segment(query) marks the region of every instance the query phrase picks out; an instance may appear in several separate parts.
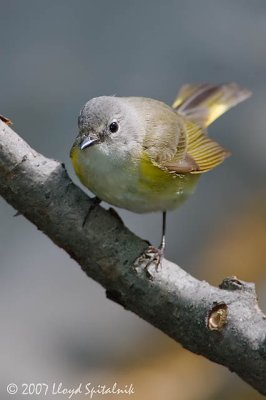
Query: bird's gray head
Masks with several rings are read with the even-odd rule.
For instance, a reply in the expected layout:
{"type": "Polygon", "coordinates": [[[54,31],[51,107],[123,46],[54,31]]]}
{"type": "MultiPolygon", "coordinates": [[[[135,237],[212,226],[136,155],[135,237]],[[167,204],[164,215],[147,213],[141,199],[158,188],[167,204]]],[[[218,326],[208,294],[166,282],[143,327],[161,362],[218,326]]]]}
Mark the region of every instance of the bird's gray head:
{"type": "Polygon", "coordinates": [[[138,143],[138,138],[141,136],[139,130],[141,125],[137,111],[128,102],[126,98],[103,96],[101,97],[93,98],[85,104],[80,113],[78,122],[79,130],[79,134],[76,143],[82,151],[87,149],[92,146],[97,145],[105,152],[110,152],[114,146],[117,150],[122,147],[124,151],[125,151],[131,147],[133,143],[138,143]]]}

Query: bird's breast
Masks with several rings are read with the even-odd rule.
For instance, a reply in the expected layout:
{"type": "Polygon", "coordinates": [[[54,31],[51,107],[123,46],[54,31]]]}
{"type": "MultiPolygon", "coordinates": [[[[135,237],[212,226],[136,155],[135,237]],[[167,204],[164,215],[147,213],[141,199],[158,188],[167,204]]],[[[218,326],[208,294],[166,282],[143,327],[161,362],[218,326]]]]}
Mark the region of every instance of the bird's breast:
{"type": "Polygon", "coordinates": [[[77,149],[73,150],[71,158],[75,171],[82,183],[101,199],[115,206],[130,210],[134,212],[141,213],[173,209],[179,206],[193,191],[199,175],[176,175],[163,170],[153,164],[145,154],[139,158],[125,157],[117,158],[108,156],[95,146],[84,151],[77,149]]]}

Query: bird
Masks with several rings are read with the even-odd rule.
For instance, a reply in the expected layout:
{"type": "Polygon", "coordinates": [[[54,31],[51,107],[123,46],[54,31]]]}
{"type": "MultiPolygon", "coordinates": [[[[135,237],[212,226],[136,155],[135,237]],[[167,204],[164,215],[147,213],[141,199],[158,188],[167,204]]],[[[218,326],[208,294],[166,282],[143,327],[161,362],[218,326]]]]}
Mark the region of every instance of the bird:
{"type": "Polygon", "coordinates": [[[74,170],[83,185],[96,195],[94,204],[104,201],[114,206],[138,213],[162,212],[162,235],[159,247],[150,246],[145,253],[154,255],[151,259],[158,267],[164,255],[166,243],[166,212],[177,208],[192,195],[202,174],[211,170],[223,162],[231,154],[207,135],[207,127],[228,110],[248,98],[252,93],[248,90],[240,87],[235,83],[228,83],[217,85],[206,83],[200,84],[187,84],[182,86],[172,106],[158,100],[144,97],[130,97],[102,96],[93,98],[87,102],[81,110],[78,119],[79,132],[70,151],[70,156],[74,170]]]}

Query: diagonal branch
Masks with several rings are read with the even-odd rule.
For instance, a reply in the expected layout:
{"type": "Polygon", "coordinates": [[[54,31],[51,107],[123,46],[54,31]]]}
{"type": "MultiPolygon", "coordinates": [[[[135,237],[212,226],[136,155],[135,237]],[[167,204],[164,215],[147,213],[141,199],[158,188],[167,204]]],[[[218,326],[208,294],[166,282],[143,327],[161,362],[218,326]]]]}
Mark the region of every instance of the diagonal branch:
{"type": "Polygon", "coordinates": [[[134,261],[147,247],[147,243],[136,236],[126,228],[118,217],[98,206],[93,209],[85,226],[81,227],[91,201],[69,178],[63,165],[36,152],[6,124],[0,120],[0,194],[16,209],[33,223],[57,245],[62,248],[74,259],[78,262],[86,274],[104,286],[108,297],[137,314],[170,336],[191,351],[227,367],[236,373],[260,392],[266,395],[266,320],[257,303],[254,284],[246,283],[233,278],[226,278],[219,288],[213,287],[206,282],[195,279],[175,264],[164,259],[162,271],[156,272],[153,268],[149,269],[150,277],[144,267],[132,268],[134,261]]]}

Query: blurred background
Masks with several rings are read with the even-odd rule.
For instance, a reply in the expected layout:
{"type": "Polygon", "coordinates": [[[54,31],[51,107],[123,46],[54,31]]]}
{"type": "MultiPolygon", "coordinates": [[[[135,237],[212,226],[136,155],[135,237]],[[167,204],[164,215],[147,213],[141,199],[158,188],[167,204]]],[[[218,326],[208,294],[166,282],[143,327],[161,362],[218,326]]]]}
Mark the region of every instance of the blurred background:
{"type": "MultiPolygon", "coordinates": [[[[200,0],[133,1],[113,0],[57,0],[35,1],[1,0],[0,30],[1,44],[0,75],[1,82],[0,113],[12,119],[15,130],[36,149],[48,156],[65,162],[70,175],[78,185],[69,161],[69,150],[77,132],[77,117],[80,109],[87,100],[98,95],[140,96],[153,97],[171,104],[181,84],[192,82],[206,82],[217,83],[233,81],[252,90],[253,97],[228,113],[211,126],[209,134],[232,152],[232,157],[212,172],[203,176],[194,197],[179,209],[168,215],[167,258],[176,262],[195,276],[216,285],[226,276],[236,274],[238,278],[256,282],[261,307],[266,311],[266,207],[266,122],[266,23],[266,3],[262,0],[200,0]]],[[[1,259],[0,282],[0,307],[1,319],[0,342],[1,363],[0,370],[0,398],[6,398],[6,385],[11,382],[19,384],[26,382],[62,383],[67,387],[89,382],[96,386],[116,382],[120,386],[133,384],[135,392],[134,399],[151,399],[186,400],[261,399],[260,395],[227,370],[187,351],[141,319],[106,299],[103,288],[85,276],[80,267],[22,216],[14,218],[15,211],[1,199],[0,206],[0,255],[1,259]]],[[[155,244],[159,243],[161,228],[161,216],[156,214],[140,216],[119,209],[124,222],[131,230],[155,244]]],[[[128,396],[113,396],[125,400],[128,396]]],[[[26,398],[17,394],[14,399],[26,398]]]]}

